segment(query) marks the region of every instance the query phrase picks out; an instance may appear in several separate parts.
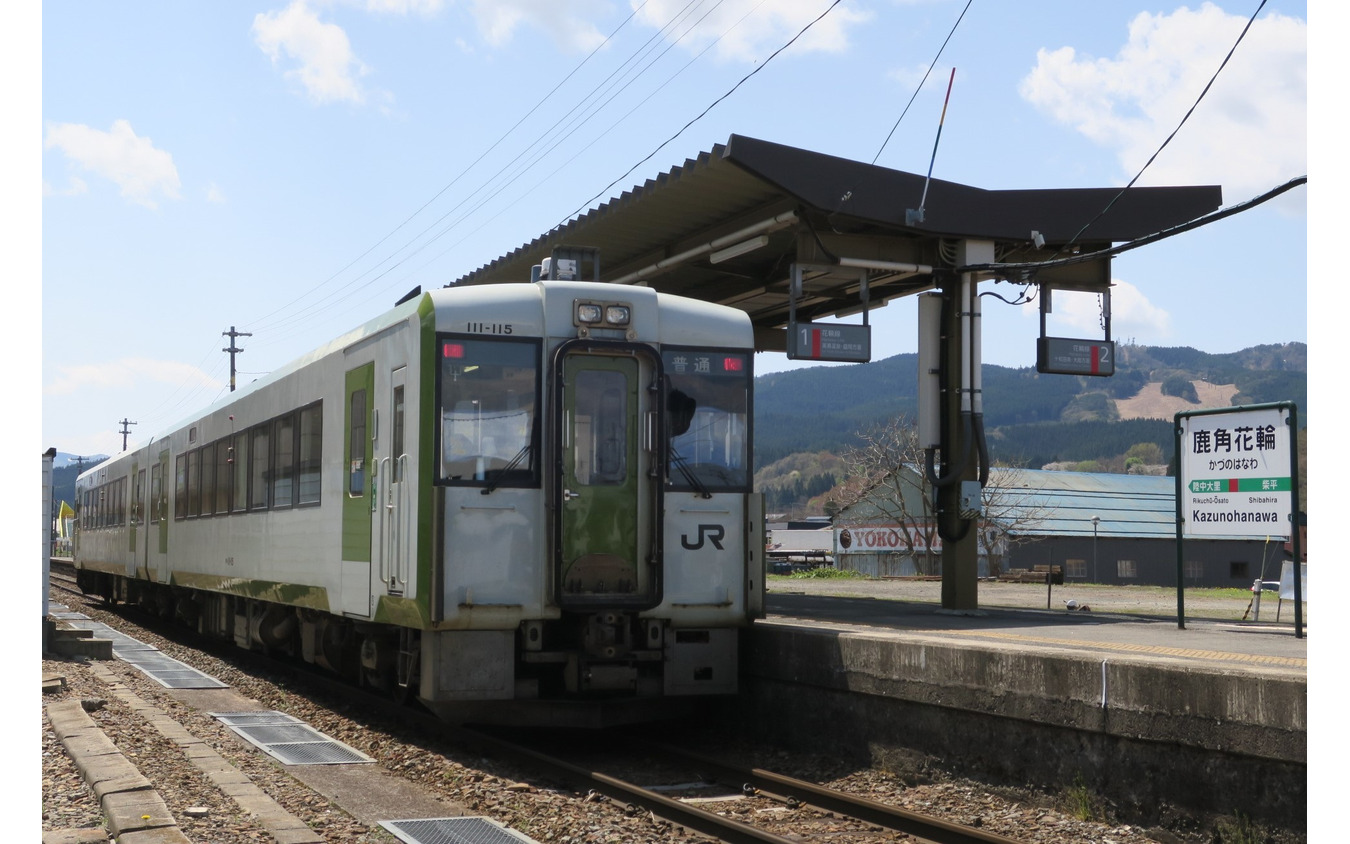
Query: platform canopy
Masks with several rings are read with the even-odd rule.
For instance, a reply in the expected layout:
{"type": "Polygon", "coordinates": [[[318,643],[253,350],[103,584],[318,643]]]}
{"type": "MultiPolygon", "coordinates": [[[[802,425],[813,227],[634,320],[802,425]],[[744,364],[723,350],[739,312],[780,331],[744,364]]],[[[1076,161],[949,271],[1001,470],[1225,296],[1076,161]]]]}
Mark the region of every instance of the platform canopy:
{"type": "MultiPolygon", "coordinates": [[[[925,186],[926,177],[734,134],[729,140],[557,227],[452,283],[462,285],[528,281],[533,267],[560,247],[598,248],[601,281],[636,285],[740,308],[752,317],[760,351],[784,350],[792,264],[804,265],[802,294],[795,304],[799,321],[860,312],[861,275],[865,273],[870,305],[931,289],[953,276],[959,240],[993,240],[998,263],[1033,262],[1096,251],[1183,224],[1218,209],[1222,191],[1216,186],[1121,188],[987,190],[935,179],[925,186]]],[[[980,276],[1084,290],[1104,289],[1110,284],[1110,258],[1022,273],[985,273],[980,276]]]]}

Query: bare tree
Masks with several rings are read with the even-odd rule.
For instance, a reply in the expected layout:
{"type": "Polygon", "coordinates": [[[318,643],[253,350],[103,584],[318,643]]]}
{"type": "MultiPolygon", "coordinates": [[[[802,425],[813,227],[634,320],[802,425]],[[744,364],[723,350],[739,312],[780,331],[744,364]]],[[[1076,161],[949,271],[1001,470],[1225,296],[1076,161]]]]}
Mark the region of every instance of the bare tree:
{"type": "MultiPolygon", "coordinates": [[[[911,557],[922,572],[935,574],[938,568],[934,558],[938,537],[932,490],[925,473],[925,454],[918,441],[917,428],[903,416],[887,422],[875,424],[857,433],[858,444],[844,451],[843,458],[849,470],[845,481],[835,491],[835,502],[842,524],[884,522],[898,526],[900,549],[911,557]]],[[[1028,528],[1050,517],[1052,510],[1039,502],[1027,485],[1023,468],[1002,466],[990,468],[989,483],[982,489],[982,514],[979,527],[991,574],[997,573],[1008,548],[1017,543],[1028,528]]]]}
{"type": "Polygon", "coordinates": [[[845,523],[854,524],[866,521],[880,521],[900,526],[898,533],[902,549],[917,565],[922,554],[924,573],[937,571],[932,554],[938,537],[930,487],[923,473],[924,455],[918,443],[917,429],[903,416],[890,421],[874,424],[856,434],[859,444],[846,449],[842,456],[848,470],[844,483],[838,488],[837,499],[845,523]]]}

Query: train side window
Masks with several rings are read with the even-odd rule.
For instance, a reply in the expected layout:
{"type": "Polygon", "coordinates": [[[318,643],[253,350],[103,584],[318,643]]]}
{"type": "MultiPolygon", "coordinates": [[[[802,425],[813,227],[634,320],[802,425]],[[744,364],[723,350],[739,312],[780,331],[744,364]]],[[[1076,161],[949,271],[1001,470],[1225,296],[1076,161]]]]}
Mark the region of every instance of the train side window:
{"type": "Polygon", "coordinates": [[[393,390],[393,481],[400,484],[403,480],[403,473],[404,461],[399,459],[405,454],[405,435],[404,428],[405,418],[404,411],[405,407],[404,386],[400,385],[393,390]]]}
{"type": "Polygon", "coordinates": [[[195,449],[187,454],[187,496],[188,500],[187,517],[195,517],[201,515],[201,449],[195,449]]]}
{"type": "Polygon", "coordinates": [[[174,512],[175,521],[186,518],[188,509],[187,480],[187,460],[186,455],[180,454],[175,459],[175,489],[174,512]]]}
{"type": "Polygon", "coordinates": [[[322,403],[304,408],[300,413],[299,442],[299,483],[298,504],[317,504],[321,500],[322,430],[322,403]]]}
{"type": "Polygon", "coordinates": [[[215,445],[213,443],[202,447],[201,452],[200,484],[201,490],[201,515],[212,515],[215,511],[215,445]]]}
{"type": "Polygon", "coordinates": [[[250,491],[249,510],[265,510],[268,505],[268,482],[269,478],[268,465],[270,456],[269,441],[270,428],[266,423],[250,430],[250,454],[251,458],[249,487],[250,491]]]}
{"type": "Polygon", "coordinates": [[[365,491],[365,453],[367,440],[366,427],[366,389],[359,389],[352,392],[350,398],[349,418],[351,451],[351,458],[348,473],[348,494],[353,497],[362,497],[365,491]]]}
{"type": "Polygon", "coordinates": [[[159,523],[165,514],[160,507],[163,487],[163,464],[155,461],[150,468],[150,505],[149,520],[152,524],[159,523]]]}
{"type": "Polygon", "coordinates": [[[140,524],[144,522],[144,501],[146,474],[146,469],[139,469],[135,476],[130,512],[130,519],[132,524],[140,524]]]}
{"type": "Polygon", "coordinates": [[[296,432],[294,415],[288,413],[274,420],[273,454],[272,461],[272,508],[286,508],[292,506],[294,499],[296,449],[295,442],[296,432]]]}
{"type": "Polygon", "coordinates": [[[240,432],[233,436],[233,452],[231,456],[234,480],[232,512],[242,512],[248,510],[248,482],[250,466],[248,445],[249,441],[247,432],[240,432]]]}
{"type": "Polygon", "coordinates": [[[493,340],[445,335],[440,338],[438,480],[442,482],[490,487],[536,487],[539,482],[539,459],[537,441],[537,411],[539,400],[539,368],[540,346],[537,340],[493,340]]]}
{"type": "Polygon", "coordinates": [[[230,512],[232,500],[231,489],[233,478],[233,470],[230,458],[231,452],[229,437],[217,441],[214,446],[215,450],[215,513],[225,514],[230,512]]]}

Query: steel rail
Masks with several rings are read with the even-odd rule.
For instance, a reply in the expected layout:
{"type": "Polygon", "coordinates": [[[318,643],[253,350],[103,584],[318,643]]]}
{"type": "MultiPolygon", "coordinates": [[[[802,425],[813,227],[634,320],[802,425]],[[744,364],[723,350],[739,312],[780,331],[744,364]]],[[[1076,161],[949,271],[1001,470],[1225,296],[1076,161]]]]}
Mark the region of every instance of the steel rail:
{"type": "Polygon", "coordinates": [[[762,791],[772,799],[789,798],[825,811],[843,815],[941,844],[1021,844],[1016,839],[895,807],[759,768],[745,769],[669,745],[638,739],[633,739],[661,753],[684,759],[700,766],[701,770],[727,784],[739,782],[746,794],[762,791]]]}
{"type": "Polygon", "coordinates": [[[559,758],[486,733],[471,731],[475,739],[498,750],[546,769],[576,785],[582,786],[622,803],[641,807],[671,823],[712,837],[728,844],[799,844],[800,839],[781,837],[735,820],[705,811],[612,776],[586,769],[559,758]]]}

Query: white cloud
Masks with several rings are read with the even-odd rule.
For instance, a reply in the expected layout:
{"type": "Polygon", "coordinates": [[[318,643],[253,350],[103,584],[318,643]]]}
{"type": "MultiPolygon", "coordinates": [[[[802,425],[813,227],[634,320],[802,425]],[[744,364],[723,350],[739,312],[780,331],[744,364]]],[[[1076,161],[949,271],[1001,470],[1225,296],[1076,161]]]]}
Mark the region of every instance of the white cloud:
{"type": "Polygon", "coordinates": [[[568,2],[553,0],[471,0],[470,11],[483,38],[492,46],[499,47],[508,42],[522,25],[530,25],[551,39],[563,50],[575,53],[591,50],[603,42],[606,36],[589,21],[587,17],[599,17],[609,6],[602,0],[572,0],[568,2]]]}
{"type": "MultiPolygon", "coordinates": [[[[679,41],[687,50],[698,51],[720,37],[715,52],[721,58],[743,61],[759,61],[784,44],[828,8],[828,0],[724,0],[720,2],[677,0],[648,0],[637,8],[635,22],[663,32],[667,41],[679,41]]],[[[504,45],[523,27],[528,26],[548,36],[562,48],[574,53],[588,51],[602,43],[606,36],[590,20],[599,19],[611,6],[604,0],[471,0],[470,9],[483,39],[495,48],[504,45]]],[[[847,28],[871,17],[843,3],[832,10],[794,44],[793,50],[838,52],[848,48],[847,28]]]]}
{"type": "Polygon", "coordinates": [[[44,180],[42,184],[43,196],[73,196],[86,193],[88,189],[86,182],[76,176],[71,175],[68,187],[61,189],[56,188],[44,180]]]}
{"type": "Polygon", "coordinates": [[[194,366],[176,361],[169,361],[144,358],[122,358],[117,360],[71,366],[53,365],[57,376],[43,387],[43,394],[53,396],[80,394],[96,391],[123,390],[148,381],[182,387],[219,389],[223,386],[221,382],[194,366]]]}
{"type": "Polygon", "coordinates": [[[226,200],[224,194],[215,183],[211,183],[206,187],[205,196],[207,201],[213,203],[224,203],[226,200]]]}
{"type": "MultiPolygon", "coordinates": [[[[684,37],[681,43],[691,50],[699,50],[720,36],[715,51],[720,58],[741,61],[760,61],[786,43],[829,8],[827,0],[777,0],[767,3],[756,0],[727,0],[715,6],[705,17],[703,5],[688,10],[687,17],[681,17],[688,5],[687,0],[648,0],[637,13],[638,20],[659,30],[679,18],[667,35],[667,39],[684,37]]],[[[840,52],[848,48],[847,28],[870,20],[871,14],[857,11],[851,4],[843,3],[833,8],[807,31],[792,47],[793,51],[840,52]]]]}
{"type": "MultiPolygon", "coordinates": [[[[1021,81],[1021,95],[1042,111],[1116,153],[1126,179],[1133,177],[1179,123],[1232,47],[1247,20],[1206,2],[1197,11],[1183,7],[1170,14],[1140,13],[1129,25],[1128,39],[1113,59],[1080,55],[1071,47],[1039,50],[1037,66],[1021,81]]],[[[1307,23],[1274,13],[1257,19],[1195,112],[1140,180],[1140,184],[1222,184],[1227,204],[1244,200],[1307,172],[1307,23]]]]}
{"type": "Polygon", "coordinates": [[[322,22],[303,0],[295,0],[283,10],[257,14],[252,29],[256,45],[276,64],[281,63],[283,56],[298,65],[285,73],[286,77],[299,82],[314,103],[344,102],[364,103],[366,95],[357,79],[368,73],[368,68],[353,52],[346,32],[335,24],[322,22]]]}
{"type": "MultiPolygon", "coordinates": [[[[60,149],[73,165],[117,183],[123,197],[150,208],[156,208],[155,196],[171,199],[179,199],[180,180],[171,155],[164,150],[156,149],[149,137],[138,137],[127,120],[116,120],[107,133],[81,124],[54,124],[48,126],[43,147],[60,149]]],[[[86,187],[82,180],[72,176],[72,186],[63,194],[82,193],[86,187]]]]}
{"type": "Polygon", "coordinates": [[[378,14],[415,14],[425,17],[431,17],[438,13],[444,6],[443,0],[365,0],[364,7],[367,11],[378,14]]]}
{"type": "MultiPolygon", "coordinates": [[[[1154,304],[1133,284],[1115,278],[1111,291],[1112,338],[1132,337],[1139,343],[1156,344],[1165,341],[1172,336],[1172,317],[1166,310],[1154,304]]],[[[1067,336],[1085,338],[1104,338],[1102,303],[1098,295],[1079,291],[1054,290],[1051,313],[1047,321],[1047,329],[1054,336],[1067,336]]],[[[1022,306],[1023,317],[1039,319],[1040,301],[1034,301],[1022,306]]]]}

